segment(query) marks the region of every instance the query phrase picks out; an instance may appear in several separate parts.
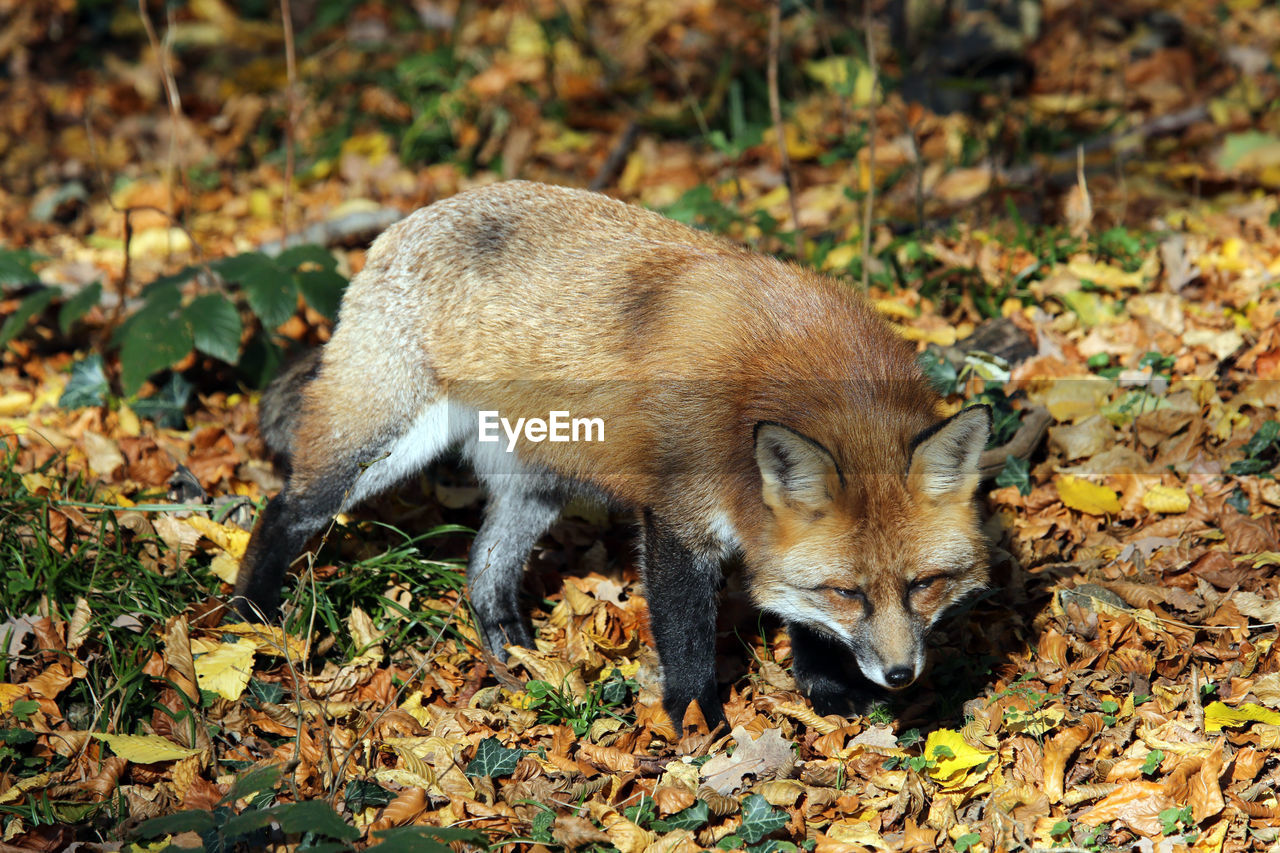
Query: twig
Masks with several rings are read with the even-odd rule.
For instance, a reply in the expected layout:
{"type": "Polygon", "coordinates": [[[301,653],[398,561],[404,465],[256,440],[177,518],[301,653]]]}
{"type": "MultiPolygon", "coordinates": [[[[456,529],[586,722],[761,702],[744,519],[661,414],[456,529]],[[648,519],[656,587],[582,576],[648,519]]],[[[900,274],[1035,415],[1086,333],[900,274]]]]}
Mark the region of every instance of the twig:
{"type": "Polygon", "coordinates": [[[780,166],[784,183],[788,192],[797,257],[802,261],[804,256],[802,235],[798,215],[798,207],[791,165],[787,148],[781,111],[778,77],[778,69],[781,34],[781,0],[773,0],[771,11],[767,75],[769,104],[780,160],[780,166]]]}
{"type": "Polygon", "coordinates": [[[875,197],[875,181],[877,120],[876,111],[878,80],[878,68],[871,29],[870,0],[863,0],[862,16],[867,53],[868,66],[871,73],[872,83],[868,107],[869,111],[868,132],[868,184],[864,202],[861,288],[864,293],[869,291],[872,242],[873,208],[875,197]]]}
{"type": "Polygon", "coordinates": [[[290,0],[280,0],[286,55],[287,85],[286,94],[286,162],[282,201],[282,213],[283,241],[287,243],[291,229],[293,217],[291,188],[295,167],[295,156],[294,149],[298,106],[296,94],[296,57],[290,4],[290,0]]]}
{"type": "Polygon", "coordinates": [[[1008,455],[1024,460],[1031,455],[1039,444],[1053,418],[1046,409],[1037,406],[1027,410],[1023,423],[1009,442],[1002,446],[983,452],[979,459],[978,466],[981,479],[985,480],[997,476],[1003,469],[1008,455]]]}
{"type": "Polygon", "coordinates": [[[593,191],[600,191],[613,182],[618,173],[622,170],[626,160],[638,137],[640,128],[637,121],[630,119],[622,134],[611,150],[606,160],[599,171],[589,184],[589,189],[593,191]]]}
{"type": "Polygon", "coordinates": [[[174,175],[176,171],[177,137],[181,115],[181,101],[169,59],[169,51],[173,29],[171,18],[163,42],[159,38],[146,9],[146,0],[138,0],[139,13],[149,42],[157,57],[162,85],[165,91],[170,115],[171,123],[166,170],[166,184],[169,195],[169,209],[167,213],[171,221],[175,218],[174,175]]]}

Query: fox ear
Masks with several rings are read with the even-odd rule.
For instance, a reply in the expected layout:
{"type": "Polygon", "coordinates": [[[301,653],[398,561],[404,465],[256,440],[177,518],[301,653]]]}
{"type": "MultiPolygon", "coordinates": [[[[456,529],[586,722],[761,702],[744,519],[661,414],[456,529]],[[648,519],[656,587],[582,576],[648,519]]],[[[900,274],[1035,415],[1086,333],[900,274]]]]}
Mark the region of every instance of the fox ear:
{"type": "Polygon", "coordinates": [[[832,500],[833,491],[843,484],[843,476],[830,452],[818,442],[794,430],[772,422],[758,422],[755,428],[755,455],[763,483],[762,497],[766,505],[775,510],[788,506],[798,506],[813,510],[821,509],[832,500]]]}
{"type": "Polygon", "coordinates": [[[934,499],[946,496],[966,496],[976,488],[979,476],[978,460],[989,438],[991,430],[991,409],[984,404],[966,408],[950,418],[919,434],[914,440],[907,481],[911,491],[934,499]]]}

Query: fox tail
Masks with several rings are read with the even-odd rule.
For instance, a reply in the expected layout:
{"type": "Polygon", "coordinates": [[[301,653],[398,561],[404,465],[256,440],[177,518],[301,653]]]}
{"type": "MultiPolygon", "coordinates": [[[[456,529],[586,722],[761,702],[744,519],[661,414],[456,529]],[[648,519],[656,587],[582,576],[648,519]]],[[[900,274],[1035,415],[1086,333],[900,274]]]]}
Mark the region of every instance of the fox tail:
{"type": "Polygon", "coordinates": [[[318,376],[321,359],[321,348],[314,348],[288,363],[269,384],[262,394],[259,405],[259,432],[268,450],[284,471],[289,469],[294,449],[294,436],[301,412],[305,387],[318,376]]]}

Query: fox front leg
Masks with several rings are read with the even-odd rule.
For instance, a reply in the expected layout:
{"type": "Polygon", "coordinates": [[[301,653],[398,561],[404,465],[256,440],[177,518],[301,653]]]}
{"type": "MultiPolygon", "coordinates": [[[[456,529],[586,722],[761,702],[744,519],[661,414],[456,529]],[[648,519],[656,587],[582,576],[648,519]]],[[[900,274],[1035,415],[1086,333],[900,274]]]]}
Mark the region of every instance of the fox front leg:
{"type": "Polygon", "coordinates": [[[798,687],[809,698],[819,715],[851,716],[865,713],[884,693],[861,674],[850,648],[840,642],[797,622],[789,622],[787,626],[792,648],[792,672],[798,687]]]}
{"type": "Polygon", "coordinates": [[[715,677],[715,653],[717,598],[720,574],[720,559],[695,552],[682,543],[668,528],[646,511],[643,528],[643,577],[648,604],[649,619],[662,666],[663,680],[663,705],[679,734],[682,729],[682,720],[688,705],[696,699],[709,726],[713,728],[725,719],[715,677]]]}

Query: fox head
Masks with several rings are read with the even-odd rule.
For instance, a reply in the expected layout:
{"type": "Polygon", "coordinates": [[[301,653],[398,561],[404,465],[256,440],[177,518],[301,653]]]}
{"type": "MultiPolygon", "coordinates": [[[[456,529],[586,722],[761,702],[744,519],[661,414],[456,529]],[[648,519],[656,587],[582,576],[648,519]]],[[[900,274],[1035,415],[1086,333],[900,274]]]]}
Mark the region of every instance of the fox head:
{"type": "Polygon", "coordinates": [[[790,621],[800,622],[848,646],[866,678],[886,688],[899,689],[912,683],[923,671],[925,634],[950,605],[986,584],[988,576],[986,547],[973,497],[979,481],[978,460],[991,432],[991,414],[986,406],[968,408],[914,437],[904,470],[856,475],[841,469],[832,453],[816,440],[779,423],[760,422],[755,428],[755,456],[761,478],[766,521],[747,564],[753,566],[751,586],[757,605],[790,621]]]}

